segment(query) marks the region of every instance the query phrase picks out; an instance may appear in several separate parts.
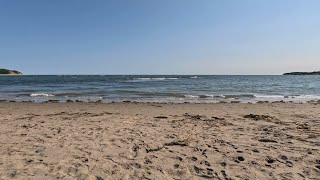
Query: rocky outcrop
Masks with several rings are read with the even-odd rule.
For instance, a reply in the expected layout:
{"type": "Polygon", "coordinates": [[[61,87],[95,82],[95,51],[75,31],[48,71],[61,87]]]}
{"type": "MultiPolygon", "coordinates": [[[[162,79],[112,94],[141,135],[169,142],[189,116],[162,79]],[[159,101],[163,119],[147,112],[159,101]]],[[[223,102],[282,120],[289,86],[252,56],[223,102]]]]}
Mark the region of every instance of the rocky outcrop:
{"type": "Polygon", "coordinates": [[[1,69],[0,70],[0,74],[13,75],[21,75],[24,74],[20,72],[15,70],[1,69]]]}
{"type": "Polygon", "coordinates": [[[295,72],[285,73],[282,75],[320,75],[320,71],[316,71],[312,72],[295,72]]]}

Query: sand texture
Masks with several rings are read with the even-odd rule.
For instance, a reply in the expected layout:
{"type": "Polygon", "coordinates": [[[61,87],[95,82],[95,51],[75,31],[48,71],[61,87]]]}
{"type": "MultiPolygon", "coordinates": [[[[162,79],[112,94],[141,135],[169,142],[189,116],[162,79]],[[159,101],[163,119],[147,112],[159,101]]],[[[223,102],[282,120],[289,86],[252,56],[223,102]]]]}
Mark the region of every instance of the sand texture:
{"type": "Polygon", "coordinates": [[[0,179],[94,179],[98,180],[107,179],[233,179],[320,179],[320,105],[306,104],[170,104],[152,104],[118,103],[113,104],[67,103],[0,103],[0,179]]]}

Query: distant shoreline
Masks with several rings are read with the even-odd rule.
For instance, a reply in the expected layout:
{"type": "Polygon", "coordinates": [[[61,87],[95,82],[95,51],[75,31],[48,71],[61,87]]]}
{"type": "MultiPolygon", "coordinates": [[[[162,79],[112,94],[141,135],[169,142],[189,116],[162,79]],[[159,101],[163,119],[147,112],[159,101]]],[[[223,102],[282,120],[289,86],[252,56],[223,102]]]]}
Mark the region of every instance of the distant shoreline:
{"type": "Polygon", "coordinates": [[[0,75],[23,75],[23,73],[16,70],[12,70],[1,68],[0,69],[0,75]]]}
{"type": "Polygon", "coordinates": [[[282,75],[320,75],[320,71],[316,71],[312,72],[293,72],[285,73],[282,75]]]}
{"type": "Polygon", "coordinates": [[[0,76],[24,76],[24,74],[0,74],[0,76]]]}

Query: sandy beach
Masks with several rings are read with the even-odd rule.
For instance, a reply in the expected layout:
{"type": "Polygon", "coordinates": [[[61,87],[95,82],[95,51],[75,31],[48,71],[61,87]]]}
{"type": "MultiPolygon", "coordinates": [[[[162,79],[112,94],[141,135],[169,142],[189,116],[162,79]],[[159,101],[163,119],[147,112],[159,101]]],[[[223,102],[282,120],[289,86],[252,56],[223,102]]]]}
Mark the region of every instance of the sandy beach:
{"type": "Polygon", "coordinates": [[[263,104],[162,104],[140,103],[119,103],[109,104],[87,103],[0,103],[0,179],[160,179],[320,179],[320,105],[312,104],[295,104],[285,103],[263,104]]]}

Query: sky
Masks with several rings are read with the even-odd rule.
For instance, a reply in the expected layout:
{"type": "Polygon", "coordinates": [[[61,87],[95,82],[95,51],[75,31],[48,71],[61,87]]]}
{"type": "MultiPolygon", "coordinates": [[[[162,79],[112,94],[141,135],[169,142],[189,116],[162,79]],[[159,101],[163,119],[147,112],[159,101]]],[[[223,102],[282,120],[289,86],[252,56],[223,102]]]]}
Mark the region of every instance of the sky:
{"type": "Polygon", "coordinates": [[[52,1],[36,0],[0,0],[0,67],[19,70],[26,74],[214,74],[280,74],[293,71],[311,71],[320,70],[320,0],[314,0],[182,0],[56,0],[52,1]]]}

